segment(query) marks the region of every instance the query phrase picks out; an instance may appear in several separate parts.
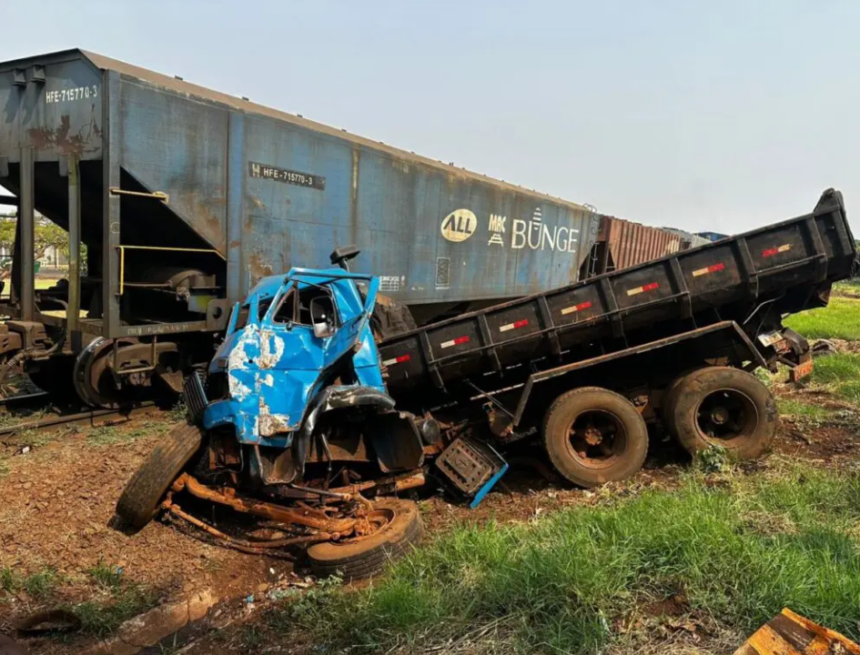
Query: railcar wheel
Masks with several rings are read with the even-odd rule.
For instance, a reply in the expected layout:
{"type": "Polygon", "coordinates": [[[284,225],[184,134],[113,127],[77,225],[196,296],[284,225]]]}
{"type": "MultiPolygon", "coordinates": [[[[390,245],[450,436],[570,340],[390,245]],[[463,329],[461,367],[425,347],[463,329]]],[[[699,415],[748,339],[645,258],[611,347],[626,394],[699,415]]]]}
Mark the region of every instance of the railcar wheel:
{"type": "Polygon", "coordinates": [[[173,429],[156,447],[145,462],[139,467],[127,484],[116,506],[116,512],[135,532],[141,529],[153,519],[167,490],[199,450],[202,443],[202,430],[196,425],[182,424],[173,429]]]}
{"type": "Polygon", "coordinates": [[[584,387],[567,392],[556,399],[546,413],[543,428],[544,445],[552,463],[558,472],[571,482],[583,487],[594,487],[609,481],[626,479],[636,473],[644,464],[648,448],[647,427],[641,415],[630,401],[616,393],[599,387],[584,387]]]}
{"type": "Polygon", "coordinates": [[[700,369],[684,377],[671,393],[664,411],[666,426],[682,446],[693,455],[714,445],[723,446],[739,459],[752,459],[758,457],[769,447],[775,434],[778,421],[778,413],[775,400],[769,390],[754,375],[735,368],[714,366],[700,369]]]}
{"type": "Polygon", "coordinates": [[[423,535],[423,528],[417,505],[412,502],[396,499],[385,498],[374,502],[374,508],[370,518],[381,522],[381,526],[370,536],[336,542],[319,543],[309,547],[307,553],[311,569],[315,575],[322,577],[334,575],[342,575],[346,581],[374,576],[384,570],[388,563],[408,553],[423,535]]]}

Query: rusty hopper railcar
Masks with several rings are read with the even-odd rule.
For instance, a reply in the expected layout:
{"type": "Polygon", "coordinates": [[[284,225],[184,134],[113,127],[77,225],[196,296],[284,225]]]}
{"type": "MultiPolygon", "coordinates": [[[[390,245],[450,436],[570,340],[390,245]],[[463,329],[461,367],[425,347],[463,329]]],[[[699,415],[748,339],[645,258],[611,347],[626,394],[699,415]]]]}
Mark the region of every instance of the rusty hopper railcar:
{"type": "Polygon", "coordinates": [[[584,260],[580,274],[580,280],[598,275],[630,267],[677,252],[688,249],[694,244],[679,231],[666,228],[658,228],[606,215],[600,215],[599,231],[588,257],[584,260]]]}
{"type": "Polygon", "coordinates": [[[188,367],[211,356],[211,343],[199,336],[223,329],[230,305],[243,297],[259,277],[288,270],[293,265],[322,266],[334,245],[355,242],[364,253],[363,265],[380,276],[382,294],[412,306],[424,319],[499,299],[519,296],[573,282],[596,235],[598,218],[584,207],[475,174],[257,104],[84,51],[72,50],[0,64],[0,185],[15,194],[4,202],[20,207],[10,299],[0,309],[13,319],[3,326],[0,342],[6,370],[21,366],[43,384],[63,389],[72,375],[78,395],[92,404],[109,404],[158,379],[177,390],[188,367]],[[33,249],[35,211],[69,231],[71,265],[68,283],[45,291],[34,290],[33,249]]]}

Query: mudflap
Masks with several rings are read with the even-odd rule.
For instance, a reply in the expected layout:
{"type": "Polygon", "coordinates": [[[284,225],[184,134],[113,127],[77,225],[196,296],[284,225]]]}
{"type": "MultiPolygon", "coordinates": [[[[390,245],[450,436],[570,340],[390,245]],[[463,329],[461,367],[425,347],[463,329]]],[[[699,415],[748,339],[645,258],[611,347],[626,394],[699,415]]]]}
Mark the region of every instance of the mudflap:
{"type": "Polygon", "coordinates": [[[420,434],[412,414],[393,412],[381,413],[374,418],[373,426],[372,441],[378,464],[382,472],[387,473],[400,470],[419,469],[424,463],[424,453],[420,434]]]}
{"type": "Polygon", "coordinates": [[[456,489],[472,500],[470,507],[475,509],[508,469],[510,465],[489,445],[467,437],[459,437],[454,441],[440,454],[435,463],[439,472],[454,485],[456,489]]]}

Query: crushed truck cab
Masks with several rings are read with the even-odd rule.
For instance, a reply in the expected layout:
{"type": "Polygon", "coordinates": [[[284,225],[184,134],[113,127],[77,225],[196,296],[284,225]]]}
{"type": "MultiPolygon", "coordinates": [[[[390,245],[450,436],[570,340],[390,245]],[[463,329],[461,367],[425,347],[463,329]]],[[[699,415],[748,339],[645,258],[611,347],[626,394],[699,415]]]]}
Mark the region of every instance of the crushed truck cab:
{"type": "Polygon", "coordinates": [[[304,480],[306,463],[321,464],[330,478],[334,461],[373,465],[386,474],[415,473],[424,463],[425,445],[438,438],[440,432],[434,420],[395,410],[395,401],[388,394],[370,320],[374,311],[379,283],[376,277],[348,272],[344,261],[358,254],[357,250],[338,255],[338,250],[331,257],[345,268],[317,269],[295,268],[285,275],[263,278],[252,290],[245,302],[234,307],[224,340],[209,366],[205,391],[200,376],[192,376],[186,384],[186,396],[192,416],[212,435],[213,458],[217,460],[227,448],[216,437],[223,429],[243,454],[238,461],[246,460],[253,485],[270,489],[304,480]]]}
{"type": "Polygon", "coordinates": [[[206,407],[203,416],[204,427],[210,429],[228,423],[234,425],[239,443],[284,448],[290,446],[305,420],[313,402],[323,388],[329,388],[328,397],[374,399],[385,405],[394,403],[387,399],[378,360],[378,354],[368,320],[373,310],[378,282],[372,278],[335,269],[321,270],[293,269],[287,275],[263,278],[254,288],[245,303],[234,308],[226,336],[209,367],[209,376],[225,375],[228,397],[206,407]],[[337,384],[347,373],[352,379],[351,384],[337,384]],[[360,292],[357,282],[365,282],[367,293],[360,292]]]}

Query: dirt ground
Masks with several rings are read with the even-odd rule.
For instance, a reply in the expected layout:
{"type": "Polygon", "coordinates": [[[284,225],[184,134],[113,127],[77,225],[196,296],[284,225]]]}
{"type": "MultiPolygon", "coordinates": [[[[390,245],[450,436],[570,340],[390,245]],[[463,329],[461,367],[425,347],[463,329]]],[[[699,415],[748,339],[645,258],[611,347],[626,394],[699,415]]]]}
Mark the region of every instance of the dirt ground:
{"type": "MultiPolygon", "coordinates": [[[[8,472],[0,478],[0,570],[9,569],[24,577],[49,569],[57,573],[57,589],[44,599],[21,590],[13,594],[0,592],[0,632],[7,631],[27,614],[49,607],[73,604],[106,595],[91,571],[100,566],[120,571],[125,585],[141,585],[155,594],[154,602],[166,602],[203,589],[216,589],[220,596],[242,596],[253,591],[262,583],[290,571],[290,562],[248,555],[201,542],[164,523],[153,522],[136,535],[127,535],[115,527],[114,506],[127,480],[172,423],[168,416],[152,420],[136,420],[126,425],[46,435],[20,435],[0,441],[0,448],[8,472]]],[[[78,653],[83,646],[79,639],[62,645],[48,640],[36,640],[30,646],[33,653],[78,653]]]]}
{"type": "MultiPolygon", "coordinates": [[[[165,414],[107,428],[74,429],[52,434],[22,434],[0,440],[0,568],[24,577],[47,570],[55,572],[56,583],[49,594],[33,594],[24,589],[0,592],[0,633],[10,633],[20,619],[37,610],[107,597],[108,591],[92,570],[105,567],[121,576],[123,584],[141,586],[153,592],[152,604],[168,602],[202,590],[211,590],[224,601],[203,625],[189,629],[182,641],[192,641],[185,653],[242,653],[240,643],[219,632],[217,637],[203,635],[206,630],[251,620],[255,609],[265,604],[266,589],[278,587],[293,569],[290,562],[240,553],[200,541],[172,526],[156,521],[134,536],[117,529],[113,507],[127,479],[176,420],[165,414]]],[[[649,487],[671,488],[677,481],[678,472],[689,465],[688,458],[670,443],[662,443],[636,478],[592,491],[573,489],[561,483],[541,459],[519,454],[511,471],[476,510],[442,493],[423,498],[420,503],[425,524],[434,532],[445,530],[457,522],[526,521],[563,507],[597,502],[606,495],[632,494],[649,487]]],[[[824,425],[815,427],[783,420],[775,446],[775,454],[830,464],[856,460],[860,438],[851,426],[824,425]]],[[[31,653],[56,655],[81,652],[97,637],[83,636],[29,639],[31,653]]]]}

